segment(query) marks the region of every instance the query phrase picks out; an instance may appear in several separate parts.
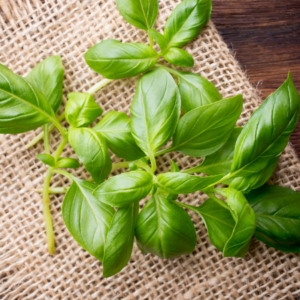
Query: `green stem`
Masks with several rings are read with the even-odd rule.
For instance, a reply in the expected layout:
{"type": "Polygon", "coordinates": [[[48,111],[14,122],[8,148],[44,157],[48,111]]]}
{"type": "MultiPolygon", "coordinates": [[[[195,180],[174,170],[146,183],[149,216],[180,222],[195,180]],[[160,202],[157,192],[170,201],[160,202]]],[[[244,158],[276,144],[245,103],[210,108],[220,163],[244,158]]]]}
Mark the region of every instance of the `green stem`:
{"type": "Polygon", "coordinates": [[[50,149],[49,138],[49,134],[48,127],[49,129],[49,124],[45,124],[44,126],[43,124],[43,128],[44,138],[45,136],[44,140],[44,144],[45,154],[50,154],[50,149]]]}
{"type": "Polygon", "coordinates": [[[98,90],[105,86],[109,83],[113,81],[113,79],[108,79],[104,78],[104,79],[97,83],[88,90],[87,93],[92,94],[96,93],[98,90]]]}
{"type": "Polygon", "coordinates": [[[153,49],[153,40],[152,36],[148,33],[149,41],[151,49],[152,47],[153,49]]]}
{"type": "Polygon", "coordinates": [[[214,193],[211,193],[207,192],[206,194],[211,198],[217,202],[222,206],[227,209],[229,209],[227,204],[222,200],[215,196],[214,193]]]}
{"type": "Polygon", "coordinates": [[[180,78],[180,73],[177,71],[171,68],[165,66],[161,64],[155,64],[155,67],[159,67],[163,68],[169,72],[170,73],[176,76],[177,77],[179,76],[180,78]]]}
{"type": "Polygon", "coordinates": [[[175,150],[176,149],[171,147],[169,148],[168,148],[158,151],[154,154],[155,156],[156,157],[167,153],[171,152],[175,150]]]}
{"type": "Polygon", "coordinates": [[[53,172],[63,175],[68,178],[72,181],[73,181],[71,174],[66,171],[58,169],[54,169],[56,170],[53,172]]]}
{"type": "Polygon", "coordinates": [[[59,145],[55,152],[53,156],[55,160],[56,163],[58,159],[59,158],[64,148],[68,141],[67,137],[65,136],[59,145]]]}
{"type": "Polygon", "coordinates": [[[227,197],[226,189],[227,190],[226,188],[216,188],[215,187],[214,192],[222,196],[227,197]]]}
{"type": "MultiPolygon", "coordinates": [[[[64,187],[59,187],[55,188],[57,187],[51,188],[51,186],[48,190],[50,195],[51,194],[61,194],[66,193],[69,187],[70,186],[66,186],[64,187]]],[[[43,189],[36,189],[35,191],[39,193],[43,193],[43,189]]]]}
{"type": "Polygon", "coordinates": [[[137,162],[132,162],[134,163],[139,167],[145,170],[150,173],[152,173],[152,170],[148,164],[141,161],[135,161],[137,162]]]}

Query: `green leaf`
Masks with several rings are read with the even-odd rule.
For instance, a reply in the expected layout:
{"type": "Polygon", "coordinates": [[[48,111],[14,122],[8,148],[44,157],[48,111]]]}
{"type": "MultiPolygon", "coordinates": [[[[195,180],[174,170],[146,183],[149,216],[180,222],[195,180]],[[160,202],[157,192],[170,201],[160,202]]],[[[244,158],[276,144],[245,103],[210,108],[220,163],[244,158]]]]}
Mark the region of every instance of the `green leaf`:
{"type": "Polygon", "coordinates": [[[182,49],[176,48],[170,48],[168,51],[163,54],[164,59],[169,62],[178,66],[183,67],[192,67],[194,64],[194,60],[193,58],[189,53],[182,49]]]}
{"type": "Polygon", "coordinates": [[[241,113],[243,104],[243,100],[241,95],[237,95],[237,96],[215,102],[211,104],[199,107],[192,110],[187,113],[179,120],[177,128],[173,137],[173,143],[170,151],[178,151],[189,156],[198,157],[206,156],[215,152],[223,146],[231,135],[233,128],[241,113]]]}
{"type": "Polygon", "coordinates": [[[259,240],[270,246],[285,252],[300,253],[300,194],[290,189],[278,186],[265,185],[258,189],[251,192],[245,196],[255,213],[256,219],[256,224],[255,237],[259,240]]]}
{"type": "Polygon", "coordinates": [[[188,169],[188,173],[195,173],[200,172],[209,175],[213,175],[226,174],[230,173],[233,158],[234,154],[234,150],[236,141],[242,129],[237,127],[233,129],[233,130],[229,138],[223,146],[217,151],[205,157],[204,161],[199,165],[195,167],[188,169]]]}
{"type": "Polygon", "coordinates": [[[159,45],[160,49],[162,52],[166,50],[168,42],[164,36],[165,35],[163,35],[154,29],[149,29],[148,31],[148,35],[149,33],[157,43],[159,45]]]}
{"type": "Polygon", "coordinates": [[[224,175],[220,175],[205,177],[195,176],[183,173],[176,173],[168,172],[170,173],[165,173],[158,175],[158,181],[162,186],[162,188],[173,194],[186,194],[195,192],[204,189],[208,186],[218,182],[224,175]]]}
{"type": "Polygon", "coordinates": [[[196,234],[194,226],[189,216],[186,211],[166,199],[167,194],[159,191],[153,195],[139,214],[135,231],[138,247],[146,253],[151,253],[166,259],[172,259],[182,255],[190,254],[194,249],[196,244],[196,234]]]}
{"type": "Polygon", "coordinates": [[[5,66],[0,64],[0,133],[5,133],[16,134],[32,130],[50,122],[56,122],[55,115],[49,103],[43,94],[34,86],[21,76],[15,74],[5,66]]]}
{"type": "Polygon", "coordinates": [[[71,186],[68,190],[63,201],[62,208],[62,213],[63,219],[67,228],[75,240],[87,251],[99,260],[102,261],[104,253],[104,247],[107,233],[114,214],[114,209],[111,207],[99,201],[92,195],[92,191],[96,188],[96,184],[86,181],[80,180],[69,174],[73,181],[71,186]]]}
{"type": "Polygon", "coordinates": [[[164,34],[168,41],[168,47],[179,47],[184,45],[188,42],[196,37],[209,20],[211,14],[212,6],[212,0],[184,0],[174,9],[170,17],[167,19],[164,31],[164,34]]]}
{"type": "Polygon", "coordinates": [[[133,160],[137,160],[145,155],[136,144],[131,134],[130,125],[130,119],[124,112],[109,111],[93,129],[102,135],[106,139],[107,145],[111,150],[116,155],[129,161],[133,160]]]}
{"type": "Polygon", "coordinates": [[[75,169],[80,167],[80,164],[77,159],[69,158],[59,158],[58,161],[55,166],[57,168],[71,168],[75,169]]]}
{"type": "Polygon", "coordinates": [[[197,74],[192,73],[188,72],[183,72],[178,71],[174,72],[175,76],[179,78],[179,89],[181,97],[182,102],[181,100],[182,110],[186,113],[191,110],[204,105],[207,105],[222,99],[222,97],[218,90],[211,82],[197,74]]]}
{"type": "Polygon", "coordinates": [[[99,105],[95,101],[92,95],[88,93],[79,93],[76,92],[68,94],[68,101],[65,110],[66,118],[70,125],[74,127],[84,127],[90,125],[95,119],[101,115],[103,111],[99,105]]]}
{"type": "Polygon", "coordinates": [[[171,159],[171,172],[180,172],[180,170],[177,164],[171,159]]]}
{"type": "Polygon", "coordinates": [[[68,134],[69,138],[69,142],[72,147],[75,151],[78,157],[83,163],[87,170],[91,175],[94,181],[99,184],[103,182],[110,173],[112,168],[112,164],[108,150],[105,141],[99,133],[90,128],[71,128],[68,134]]]}
{"type": "Polygon", "coordinates": [[[152,28],[154,24],[157,17],[158,11],[158,0],[115,0],[119,11],[125,20],[132,25],[138,28],[145,30],[152,28]]]}
{"type": "Polygon", "coordinates": [[[174,133],[180,114],[180,97],[178,89],[172,77],[168,72],[161,68],[157,68],[142,76],[138,83],[137,88],[131,107],[131,113],[132,117],[131,124],[131,132],[137,144],[150,158],[154,155],[153,153],[168,141],[174,133]]]}
{"type": "Polygon", "coordinates": [[[61,58],[58,54],[57,56],[52,56],[47,58],[42,61],[32,69],[30,73],[26,77],[27,81],[34,85],[41,91],[48,101],[53,110],[55,114],[57,113],[62,101],[63,91],[63,74],[64,72],[62,64],[61,58]]]}
{"type": "Polygon", "coordinates": [[[55,165],[55,161],[54,157],[48,154],[39,154],[36,156],[37,158],[38,159],[44,163],[52,167],[56,166],[55,165]]]}
{"type": "Polygon", "coordinates": [[[231,210],[232,216],[235,221],[235,225],[232,234],[225,245],[223,251],[223,257],[244,257],[249,249],[250,243],[255,230],[255,214],[251,207],[248,203],[244,196],[241,192],[234,189],[229,188],[226,190],[227,198],[227,202],[231,210]]]}
{"type": "Polygon", "coordinates": [[[95,189],[93,193],[97,199],[113,207],[122,207],[127,206],[146,197],[151,190],[153,185],[153,177],[150,173],[140,170],[132,171],[118,175],[114,176],[110,178],[95,189]]]}
{"type": "Polygon", "coordinates": [[[231,170],[232,177],[248,176],[265,168],[268,164],[269,160],[279,156],[286,146],[291,135],[297,124],[299,116],[299,94],[293,83],[290,72],[287,79],[277,91],[269,96],[263,103],[252,115],[240,134],[236,144],[233,162],[231,170]]]}
{"type": "Polygon", "coordinates": [[[144,44],[138,43],[122,43],[116,40],[104,40],[92,47],[86,52],[85,57],[86,63],[96,72],[109,79],[117,79],[135,76],[153,67],[159,57],[156,51],[144,44]]]}
{"type": "Polygon", "coordinates": [[[105,245],[105,249],[103,263],[103,277],[109,277],[114,275],[123,269],[127,264],[130,258],[132,252],[134,240],[135,231],[135,227],[139,211],[139,206],[138,202],[125,207],[118,208],[114,216],[109,229],[105,245]]]}

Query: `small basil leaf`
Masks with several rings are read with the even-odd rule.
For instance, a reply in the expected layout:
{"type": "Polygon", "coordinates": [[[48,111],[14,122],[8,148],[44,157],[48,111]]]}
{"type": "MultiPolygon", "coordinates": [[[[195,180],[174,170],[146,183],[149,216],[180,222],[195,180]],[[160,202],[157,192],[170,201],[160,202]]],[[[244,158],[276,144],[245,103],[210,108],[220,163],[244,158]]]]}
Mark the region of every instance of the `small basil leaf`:
{"type": "Polygon", "coordinates": [[[86,62],[90,67],[92,69],[106,78],[113,79],[117,79],[135,76],[153,67],[159,57],[156,51],[144,44],[138,43],[122,43],[116,40],[105,40],[92,47],[86,52],[85,57],[86,62]]]}
{"type": "Polygon", "coordinates": [[[167,19],[164,31],[164,35],[165,35],[168,41],[168,47],[179,47],[184,45],[188,42],[196,37],[209,20],[211,14],[212,6],[212,0],[184,0],[174,9],[170,17],[167,19]]]}
{"type": "Polygon", "coordinates": [[[270,246],[285,252],[300,253],[300,194],[290,189],[278,186],[265,185],[258,189],[251,192],[245,196],[255,213],[256,219],[256,224],[255,237],[259,240],[270,246]]]}
{"type": "Polygon", "coordinates": [[[158,11],[158,0],[115,0],[119,11],[125,20],[132,25],[138,28],[145,30],[152,28],[154,24],[157,17],[158,11]]]}
{"type": "Polygon", "coordinates": [[[216,152],[205,157],[204,161],[199,165],[195,167],[189,169],[189,173],[195,173],[200,172],[209,175],[227,174],[230,173],[233,158],[234,154],[234,150],[236,141],[242,129],[237,127],[233,129],[233,130],[229,138],[223,146],[216,152]]]}
{"type": "Polygon", "coordinates": [[[71,168],[75,169],[80,167],[80,164],[77,159],[71,158],[59,158],[58,161],[55,166],[57,168],[71,168]]]}
{"type": "Polygon", "coordinates": [[[191,110],[195,108],[215,102],[222,99],[222,97],[218,90],[211,82],[197,74],[192,73],[188,72],[184,72],[176,71],[175,75],[179,80],[179,89],[181,97],[182,110],[186,113],[191,110]]]}
{"type": "Polygon", "coordinates": [[[106,139],[107,145],[111,150],[114,153],[119,157],[123,158],[129,161],[133,160],[137,160],[145,155],[136,144],[131,134],[130,125],[130,119],[124,112],[109,111],[93,129],[102,135],[106,139]]]}
{"type": "Polygon", "coordinates": [[[180,170],[177,164],[172,160],[171,161],[171,172],[180,172],[180,170]]]}
{"type": "Polygon", "coordinates": [[[103,277],[109,277],[114,275],[120,271],[125,267],[129,260],[132,252],[134,240],[135,231],[135,227],[139,211],[139,203],[133,203],[126,207],[118,208],[114,216],[109,229],[107,236],[105,245],[105,249],[103,261],[103,277]]]}
{"type": "Polygon", "coordinates": [[[231,135],[233,128],[241,113],[243,105],[243,100],[241,95],[237,95],[237,96],[215,102],[211,104],[199,107],[192,110],[187,113],[179,120],[177,128],[173,137],[173,143],[171,149],[193,157],[199,157],[206,156],[215,152],[223,146],[231,135]]]}
{"type": "Polygon", "coordinates": [[[265,168],[268,163],[270,158],[274,158],[280,155],[286,146],[291,135],[297,124],[299,116],[299,94],[293,83],[290,72],[287,79],[277,91],[269,96],[263,103],[252,115],[240,134],[236,144],[233,162],[231,170],[232,176],[240,177],[241,176],[248,176],[265,168]]]}
{"type": "Polygon", "coordinates": [[[0,64],[0,133],[7,133],[14,134],[21,133],[35,129],[47,123],[51,122],[55,119],[55,115],[49,103],[43,94],[37,88],[22,77],[13,73],[10,69],[0,64]]]}
{"type": "Polygon", "coordinates": [[[103,111],[99,105],[95,101],[92,95],[88,93],[79,93],[76,92],[68,94],[68,101],[65,110],[66,118],[70,125],[74,127],[84,127],[90,125],[95,119],[101,115],[103,111]]]}
{"type": "Polygon", "coordinates": [[[157,43],[159,45],[160,49],[162,52],[166,50],[168,42],[164,36],[165,35],[163,35],[155,30],[156,29],[149,29],[148,32],[153,38],[157,43]]]}
{"type": "Polygon", "coordinates": [[[92,195],[92,191],[96,188],[96,184],[86,181],[80,180],[71,175],[73,181],[64,198],[62,206],[62,214],[65,225],[75,240],[87,251],[99,260],[102,261],[104,253],[104,247],[107,233],[114,214],[114,209],[111,207],[99,201],[92,195]]]}
{"type": "Polygon", "coordinates": [[[234,189],[229,188],[226,190],[227,198],[227,202],[231,210],[232,216],[235,221],[235,225],[232,233],[230,237],[224,247],[223,252],[223,257],[244,257],[249,249],[250,243],[255,230],[255,214],[251,207],[248,203],[244,196],[241,192],[234,189]]]}
{"type": "Polygon", "coordinates": [[[180,114],[180,97],[178,89],[172,77],[168,72],[161,68],[156,68],[142,76],[138,83],[137,88],[131,107],[131,113],[132,117],[131,124],[131,132],[137,144],[149,157],[153,156],[153,153],[168,141],[174,133],[180,114]]]}
{"type": "Polygon", "coordinates": [[[208,186],[218,182],[224,175],[220,175],[205,177],[195,176],[183,173],[174,173],[168,172],[170,173],[165,173],[158,175],[158,181],[164,189],[171,193],[176,194],[186,194],[195,192],[204,189],[208,186]]]}
{"type": "Polygon", "coordinates": [[[182,49],[176,48],[170,48],[168,51],[163,54],[164,59],[169,62],[178,66],[183,67],[192,67],[194,64],[194,60],[193,58],[189,53],[182,49]]]}
{"type": "Polygon", "coordinates": [[[150,173],[143,171],[139,170],[121,174],[110,178],[95,189],[93,193],[97,199],[113,207],[122,207],[127,206],[131,204],[144,198],[151,191],[153,184],[153,177],[150,173]]]}
{"type": "Polygon", "coordinates": [[[87,170],[91,175],[94,181],[99,184],[103,182],[110,173],[112,168],[112,164],[108,150],[105,141],[99,133],[90,128],[71,128],[68,134],[69,138],[69,142],[72,147],[75,151],[78,157],[83,163],[87,170]]]}
{"type": "Polygon", "coordinates": [[[61,57],[57,55],[58,56],[52,56],[47,58],[34,67],[31,71],[27,76],[26,79],[40,90],[47,99],[55,114],[57,113],[62,101],[63,89],[63,68],[62,64],[61,57]]]}
{"type": "Polygon", "coordinates": [[[166,199],[167,194],[159,191],[153,195],[139,214],[135,231],[138,247],[146,253],[151,253],[166,259],[172,259],[182,255],[190,254],[194,249],[196,244],[196,234],[194,226],[187,212],[183,209],[179,207],[174,203],[167,200],[166,199]]]}
{"type": "Polygon", "coordinates": [[[54,157],[48,154],[39,154],[36,156],[37,158],[38,159],[44,163],[52,167],[56,166],[55,165],[55,161],[54,157]]]}

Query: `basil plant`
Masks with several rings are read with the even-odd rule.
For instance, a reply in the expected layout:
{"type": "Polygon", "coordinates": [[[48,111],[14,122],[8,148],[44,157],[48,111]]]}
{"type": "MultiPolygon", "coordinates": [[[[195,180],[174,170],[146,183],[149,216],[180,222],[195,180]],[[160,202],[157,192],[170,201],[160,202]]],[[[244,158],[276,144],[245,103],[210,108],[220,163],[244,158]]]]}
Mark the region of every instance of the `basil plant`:
{"type": "Polygon", "coordinates": [[[69,93],[64,113],[57,117],[62,98],[63,66],[59,56],[52,56],[39,63],[25,78],[14,73],[4,65],[0,65],[0,134],[16,134],[43,127],[43,131],[29,146],[44,138],[45,152],[36,157],[48,166],[43,187],[43,207],[49,252],[55,254],[54,238],[49,207],[49,193],[65,193],[62,209],[63,220],[70,233],[83,248],[103,263],[103,277],[112,276],[122,270],[129,261],[135,240],[142,253],[151,253],[165,259],[171,259],[192,253],[197,241],[194,225],[186,209],[199,214],[206,226],[211,243],[226,257],[245,257],[253,236],[270,246],[285,252],[300,253],[300,194],[290,189],[265,184],[273,173],[279,158],[298,122],[299,110],[299,96],[289,72],[287,79],[252,115],[243,128],[235,126],[243,107],[243,97],[239,95],[223,99],[217,88],[209,81],[197,74],[175,70],[157,62],[160,57],[172,64],[183,67],[191,67],[194,63],[192,56],[180,48],[197,36],[210,17],[212,6],[211,0],[184,0],[174,10],[166,22],[163,35],[153,28],[158,12],[158,0],[116,0],[117,7],[126,21],[148,33],[151,46],[138,43],[122,43],[116,40],[105,40],[91,47],[85,54],[86,63],[105,78],[86,92],[69,93]],[[115,79],[135,76],[141,74],[130,109],[131,119],[123,112],[109,111],[102,117],[103,110],[95,101],[92,94],[115,79]],[[170,152],[179,152],[187,156],[205,158],[199,166],[182,170],[171,160],[169,172],[157,174],[156,157],[170,152]],[[177,200],[179,194],[193,193],[198,191],[205,193],[210,197],[198,206],[191,206],[177,200]],[[66,176],[72,183],[69,187],[50,188],[51,176],[56,173],[66,176]],[[62,137],[61,142],[54,153],[50,153],[49,133],[56,126],[62,137]],[[91,176],[90,180],[82,180],[63,169],[78,168],[82,163],[91,176]],[[68,142],[74,150],[78,159],[60,156],[68,142]],[[109,151],[122,158],[122,162],[112,163],[109,151]],[[110,176],[111,171],[121,168],[124,172],[120,175],[110,176]],[[148,201],[140,211],[139,201],[146,197],[148,201]],[[62,127],[60,122],[65,118],[69,122],[68,129],[62,127]],[[153,40],[160,46],[159,53],[153,49],[153,40]],[[100,121],[91,128],[92,123],[100,117],[100,121]]]}

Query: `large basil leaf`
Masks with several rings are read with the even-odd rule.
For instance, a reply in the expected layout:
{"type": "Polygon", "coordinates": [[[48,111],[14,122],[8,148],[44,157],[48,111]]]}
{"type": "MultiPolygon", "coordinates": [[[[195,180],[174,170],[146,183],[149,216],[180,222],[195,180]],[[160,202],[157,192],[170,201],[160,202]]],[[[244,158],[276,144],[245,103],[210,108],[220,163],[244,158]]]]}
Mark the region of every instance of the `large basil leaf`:
{"type": "Polygon", "coordinates": [[[174,133],[180,114],[180,97],[178,89],[172,77],[168,72],[161,68],[156,68],[142,76],[138,83],[137,88],[131,107],[131,113],[132,117],[131,124],[131,132],[137,144],[149,157],[153,157],[153,153],[168,141],[174,133]]]}
{"type": "Polygon", "coordinates": [[[145,30],[152,28],[155,22],[158,12],[158,0],[115,0],[119,11],[126,21],[132,25],[138,28],[145,30]]]}
{"type": "Polygon", "coordinates": [[[183,173],[169,172],[158,175],[158,182],[161,184],[162,188],[174,194],[186,194],[195,192],[204,189],[208,186],[218,182],[224,175],[220,175],[205,177],[195,176],[183,173]]]}
{"type": "Polygon", "coordinates": [[[87,251],[101,261],[102,261],[104,253],[104,247],[107,233],[114,214],[114,209],[111,207],[99,201],[92,195],[92,191],[96,188],[96,184],[86,181],[80,180],[71,175],[69,175],[73,182],[65,196],[62,206],[62,216],[67,228],[76,241],[87,251]]]}
{"type": "Polygon", "coordinates": [[[52,56],[47,58],[34,67],[31,71],[27,76],[26,79],[40,90],[47,99],[55,114],[57,113],[62,101],[63,89],[63,68],[62,64],[61,57],[57,55],[58,56],[52,56]]]}
{"type": "Polygon", "coordinates": [[[70,143],[72,147],[75,151],[78,157],[83,163],[95,182],[99,184],[103,182],[110,173],[112,168],[112,164],[108,150],[105,141],[99,133],[90,128],[71,128],[68,134],[70,143]]]}
{"type": "Polygon", "coordinates": [[[47,123],[52,122],[57,123],[54,113],[49,103],[43,94],[37,88],[22,77],[15,74],[5,66],[0,64],[0,133],[4,133],[17,134],[35,129],[47,123]]]}
{"type": "Polygon", "coordinates": [[[256,217],[256,224],[255,237],[259,240],[270,246],[285,252],[300,253],[300,194],[290,189],[278,186],[265,185],[258,189],[251,192],[245,196],[255,213],[256,217]]]}
{"type": "Polygon", "coordinates": [[[93,129],[105,137],[108,146],[114,154],[115,153],[118,157],[120,157],[130,161],[138,159],[146,155],[141,151],[141,150],[136,144],[131,134],[130,125],[130,119],[125,113],[121,112],[113,111],[109,111],[103,118],[93,129]]]}
{"type": "Polygon", "coordinates": [[[167,52],[163,54],[164,59],[169,62],[178,66],[183,67],[192,67],[194,64],[194,60],[192,56],[189,53],[182,49],[176,48],[170,48],[167,52]]]}
{"type": "Polygon", "coordinates": [[[232,214],[235,224],[233,231],[230,237],[224,247],[223,252],[223,257],[244,257],[249,249],[250,243],[255,230],[255,214],[251,207],[248,203],[244,196],[241,192],[234,189],[229,188],[226,190],[227,198],[227,202],[231,210],[232,214]]]}
{"type": "Polygon", "coordinates": [[[211,14],[212,6],[212,0],[183,0],[173,11],[171,15],[166,22],[164,33],[168,41],[168,47],[179,47],[184,45],[191,40],[196,37],[205,24],[208,22],[211,14]]]}
{"type": "Polygon", "coordinates": [[[86,52],[85,57],[86,63],[96,72],[109,79],[117,79],[135,76],[153,67],[159,57],[156,51],[144,44],[138,43],[122,43],[116,40],[104,40],[92,47],[86,52]]]}
{"type": "Polygon", "coordinates": [[[215,152],[225,144],[231,134],[235,124],[241,113],[243,104],[243,100],[241,95],[237,95],[237,96],[215,102],[211,104],[199,107],[192,110],[187,113],[179,120],[177,128],[173,137],[173,143],[170,150],[175,150],[190,156],[197,157],[206,156],[215,152]]]}
{"type": "Polygon", "coordinates": [[[160,49],[162,52],[166,50],[167,48],[168,41],[167,40],[164,36],[165,35],[163,35],[154,29],[149,29],[148,31],[148,35],[149,33],[157,43],[159,45],[160,49]]]}
{"type": "Polygon", "coordinates": [[[231,170],[232,177],[248,176],[265,168],[271,159],[279,156],[286,146],[291,134],[297,125],[299,114],[299,94],[293,83],[290,72],[287,79],[277,91],[269,96],[263,103],[252,115],[240,134],[236,144],[233,162],[231,170]]]}
{"type": "Polygon", "coordinates": [[[174,203],[166,200],[167,194],[160,191],[157,191],[146,204],[138,216],[135,232],[138,246],[144,253],[151,253],[166,259],[172,259],[182,255],[191,253],[194,250],[196,242],[196,234],[194,226],[189,216],[185,210],[179,207],[174,203]]]}
{"type": "Polygon", "coordinates": [[[144,198],[151,191],[153,184],[153,177],[149,172],[137,170],[126,173],[121,174],[110,178],[95,189],[93,193],[98,200],[114,207],[122,207],[127,206],[134,202],[138,201],[144,198]]]}
{"type": "Polygon", "coordinates": [[[135,227],[139,211],[139,203],[133,203],[126,207],[118,208],[114,216],[109,229],[105,245],[105,249],[103,261],[103,277],[109,277],[114,275],[120,271],[125,267],[129,260],[132,252],[134,240],[135,232],[135,227]]]}
{"type": "Polygon", "coordinates": [[[92,95],[88,93],[79,93],[76,92],[68,94],[68,101],[65,110],[66,118],[69,123],[74,127],[84,127],[90,125],[95,119],[101,115],[103,111],[99,105],[95,101],[92,95]]]}

